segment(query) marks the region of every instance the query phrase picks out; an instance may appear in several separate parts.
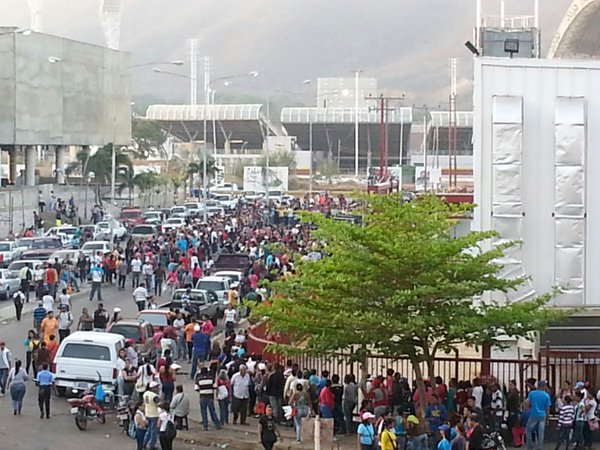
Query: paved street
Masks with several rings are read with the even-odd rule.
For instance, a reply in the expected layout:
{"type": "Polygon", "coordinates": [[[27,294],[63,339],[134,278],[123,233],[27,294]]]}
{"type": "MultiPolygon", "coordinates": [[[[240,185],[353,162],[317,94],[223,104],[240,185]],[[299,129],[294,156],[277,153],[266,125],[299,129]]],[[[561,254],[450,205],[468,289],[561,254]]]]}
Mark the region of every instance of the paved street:
{"type": "MultiPolygon", "coordinates": [[[[28,384],[24,408],[22,416],[13,416],[9,395],[0,398],[0,448],[27,449],[35,450],[56,449],[59,442],[61,448],[67,450],[119,448],[135,448],[134,442],[121,433],[112,416],[108,415],[106,424],[90,423],[86,432],[81,432],[76,428],[73,417],[69,414],[69,407],[65,399],[53,397],[51,406],[52,416],[50,420],[40,420],[37,404],[37,388],[31,380],[28,384]]],[[[14,309],[11,302],[2,302],[0,312],[3,321],[0,327],[0,339],[5,340],[14,357],[25,359],[23,341],[32,322],[31,313],[25,314],[20,323],[14,320],[14,309]],[[13,318],[6,321],[7,315],[13,318]]],[[[116,287],[106,287],[103,291],[103,302],[109,313],[117,305],[122,308],[123,318],[135,317],[137,309],[132,299],[130,290],[119,292],[116,287]]],[[[89,302],[87,286],[80,294],[74,294],[73,301],[75,322],[78,318],[83,306],[96,308],[97,301],[89,302]]],[[[193,445],[176,442],[175,449],[190,449],[202,448],[193,445]]],[[[165,302],[169,295],[163,294],[165,302]]],[[[188,372],[188,365],[183,368],[188,372]]],[[[197,409],[193,412],[197,415],[197,409]]]]}

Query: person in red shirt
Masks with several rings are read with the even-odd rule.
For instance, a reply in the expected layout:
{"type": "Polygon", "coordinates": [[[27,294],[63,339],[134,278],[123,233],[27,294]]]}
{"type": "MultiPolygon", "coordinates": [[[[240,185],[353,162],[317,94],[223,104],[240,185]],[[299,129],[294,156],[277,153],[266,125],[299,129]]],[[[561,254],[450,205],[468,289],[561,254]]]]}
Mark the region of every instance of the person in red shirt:
{"type": "Polygon", "coordinates": [[[44,282],[48,287],[49,295],[55,298],[56,293],[58,278],[58,274],[55,268],[53,268],[49,263],[44,274],[44,282]]]}
{"type": "Polygon", "coordinates": [[[319,397],[319,405],[320,413],[322,418],[333,418],[333,410],[335,406],[335,397],[331,390],[332,382],[329,378],[325,385],[321,390],[319,397]]]}

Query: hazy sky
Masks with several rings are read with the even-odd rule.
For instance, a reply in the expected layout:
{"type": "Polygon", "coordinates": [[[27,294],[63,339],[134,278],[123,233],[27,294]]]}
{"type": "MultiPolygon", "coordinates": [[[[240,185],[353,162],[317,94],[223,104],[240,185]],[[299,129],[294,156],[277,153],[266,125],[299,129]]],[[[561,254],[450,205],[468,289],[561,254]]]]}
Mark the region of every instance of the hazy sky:
{"type": "MultiPolygon", "coordinates": [[[[213,57],[214,77],[255,70],[261,71],[260,77],[236,86],[219,89],[263,95],[271,89],[284,89],[311,94],[317,85],[302,87],[300,81],[321,76],[346,76],[359,67],[367,75],[379,78],[379,85],[391,93],[406,92],[408,103],[445,102],[448,88],[448,58],[460,57],[460,84],[464,93],[462,101],[468,104],[471,75],[470,55],[462,44],[472,37],[476,0],[124,0],[124,8],[120,49],[132,52],[135,63],[159,60],[187,59],[185,40],[196,36],[200,42],[200,53],[213,57]]],[[[42,6],[42,28],[44,32],[103,45],[104,39],[99,19],[100,0],[37,0],[42,6]]],[[[186,101],[190,86],[186,80],[161,76],[146,68],[137,70],[134,77],[134,93],[149,93],[162,97],[186,101]]],[[[571,0],[542,0],[541,21],[545,50],[571,0]]],[[[28,0],[0,0],[1,25],[30,26],[28,0]]],[[[533,0],[507,0],[509,14],[528,14],[533,8],[533,0]]],[[[492,15],[497,14],[498,0],[484,1],[485,13],[492,15]]],[[[187,74],[190,68],[187,64],[173,70],[187,74]]]]}

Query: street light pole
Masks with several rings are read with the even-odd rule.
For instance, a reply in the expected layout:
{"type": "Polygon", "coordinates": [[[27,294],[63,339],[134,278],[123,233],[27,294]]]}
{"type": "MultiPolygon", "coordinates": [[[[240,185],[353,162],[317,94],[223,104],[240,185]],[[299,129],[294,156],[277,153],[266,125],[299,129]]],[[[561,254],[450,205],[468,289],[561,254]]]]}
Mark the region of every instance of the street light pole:
{"type": "Polygon", "coordinates": [[[359,110],[358,112],[359,104],[359,78],[360,70],[356,70],[355,73],[355,137],[355,173],[355,177],[358,178],[359,172],[359,110]]]}

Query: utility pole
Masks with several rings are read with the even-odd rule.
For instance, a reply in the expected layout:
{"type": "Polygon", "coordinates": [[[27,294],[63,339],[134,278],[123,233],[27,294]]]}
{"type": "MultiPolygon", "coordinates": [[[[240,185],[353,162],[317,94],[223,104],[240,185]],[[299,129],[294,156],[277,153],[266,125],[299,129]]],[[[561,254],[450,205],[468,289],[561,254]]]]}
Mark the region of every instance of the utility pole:
{"type": "Polygon", "coordinates": [[[449,108],[448,115],[449,119],[448,124],[448,178],[448,189],[451,190],[457,186],[457,113],[456,108],[457,86],[457,68],[458,62],[457,58],[450,58],[450,67],[451,89],[449,99],[449,108]]]}
{"type": "Polygon", "coordinates": [[[388,119],[388,112],[391,110],[395,112],[396,108],[389,108],[389,101],[400,101],[404,100],[404,96],[398,97],[386,97],[382,95],[378,98],[374,97],[365,97],[366,100],[377,100],[379,104],[378,107],[373,108],[369,108],[369,111],[377,110],[380,114],[379,151],[380,149],[380,165],[378,173],[378,176],[381,181],[387,178],[389,174],[388,167],[388,119]]]}

